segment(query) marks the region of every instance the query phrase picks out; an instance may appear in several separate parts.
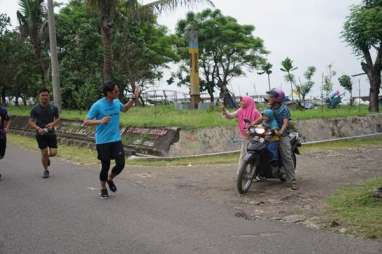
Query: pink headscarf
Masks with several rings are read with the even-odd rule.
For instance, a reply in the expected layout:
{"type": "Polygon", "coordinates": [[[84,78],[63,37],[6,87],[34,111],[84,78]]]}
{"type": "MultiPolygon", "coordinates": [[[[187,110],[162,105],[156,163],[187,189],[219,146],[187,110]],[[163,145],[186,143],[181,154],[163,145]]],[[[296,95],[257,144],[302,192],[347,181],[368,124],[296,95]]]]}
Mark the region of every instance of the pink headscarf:
{"type": "Polygon", "coordinates": [[[251,97],[247,96],[243,96],[239,99],[243,102],[243,106],[239,109],[237,117],[239,124],[240,135],[245,138],[247,137],[247,133],[245,127],[247,127],[245,121],[244,123],[244,119],[248,119],[252,122],[259,118],[261,116],[260,112],[256,109],[256,104],[255,102],[251,97]]]}

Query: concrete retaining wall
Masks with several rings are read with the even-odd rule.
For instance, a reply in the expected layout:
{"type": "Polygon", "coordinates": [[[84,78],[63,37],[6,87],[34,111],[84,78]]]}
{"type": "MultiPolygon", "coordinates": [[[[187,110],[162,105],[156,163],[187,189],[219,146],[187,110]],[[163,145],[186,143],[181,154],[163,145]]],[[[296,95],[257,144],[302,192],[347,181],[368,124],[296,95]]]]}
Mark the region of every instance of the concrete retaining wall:
{"type": "MultiPolygon", "coordinates": [[[[163,156],[172,156],[191,155],[231,151],[239,149],[241,143],[237,129],[234,127],[215,127],[213,128],[207,128],[191,130],[180,130],[176,128],[127,128],[121,130],[123,136],[122,141],[128,154],[132,154],[136,151],[142,153],[163,156]]],[[[316,141],[340,137],[345,137],[382,132],[382,114],[376,114],[363,117],[357,117],[330,119],[318,119],[299,121],[295,122],[295,126],[302,135],[305,141],[316,141]]],[[[80,122],[63,120],[61,126],[57,131],[60,143],[91,147],[95,147],[94,140],[94,128],[83,128],[80,122]]],[[[12,131],[19,134],[31,136],[35,134],[27,125],[28,117],[12,117],[12,131]]]]}
{"type": "MultiPolygon", "coordinates": [[[[167,156],[171,145],[179,140],[179,128],[122,128],[121,130],[122,142],[124,146],[126,154],[129,155],[135,154],[136,152],[160,156],[167,156]]],[[[95,142],[94,135],[95,129],[91,127],[83,127],[80,121],[61,120],[61,124],[56,130],[59,143],[64,144],[83,146],[91,148],[95,148],[95,142]]],[[[28,127],[28,117],[20,116],[13,116],[11,120],[12,121],[11,128],[12,132],[22,135],[31,136],[35,136],[35,131],[28,127]]]]}
{"type": "MultiPolygon", "coordinates": [[[[331,119],[317,119],[298,121],[294,124],[296,128],[302,135],[305,141],[316,141],[340,137],[345,137],[382,132],[382,114],[377,114],[364,117],[355,117],[331,119]]],[[[169,153],[171,156],[184,155],[193,155],[197,154],[230,151],[236,150],[240,148],[240,140],[238,130],[234,127],[214,127],[216,128],[211,128],[192,130],[191,131],[183,130],[180,133],[180,140],[172,146],[169,153]]]]}

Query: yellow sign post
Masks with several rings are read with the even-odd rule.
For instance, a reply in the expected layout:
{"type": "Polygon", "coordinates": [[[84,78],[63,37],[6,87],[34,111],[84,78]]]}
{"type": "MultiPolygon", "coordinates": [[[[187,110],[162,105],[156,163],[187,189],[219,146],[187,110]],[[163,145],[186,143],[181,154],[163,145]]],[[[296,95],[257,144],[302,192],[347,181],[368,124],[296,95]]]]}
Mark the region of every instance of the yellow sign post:
{"type": "Polygon", "coordinates": [[[200,99],[200,89],[199,66],[199,55],[198,38],[198,34],[194,26],[190,25],[186,28],[186,39],[187,37],[189,43],[190,65],[190,70],[191,72],[190,77],[191,85],[190,89],[191,103],[193,108],[197,110],[200,99]]]}
{"type": "Polygon", "coordinates": [[[189,48],[190,57],[191,61],[191,73],[190,77],[191,83],[191,103],[194,109],[198,108],[198,105],[200,101],[200,88],[199,67],[199,62],[198,64],[199,56],[199,49],[197,48],[189,48]]]}

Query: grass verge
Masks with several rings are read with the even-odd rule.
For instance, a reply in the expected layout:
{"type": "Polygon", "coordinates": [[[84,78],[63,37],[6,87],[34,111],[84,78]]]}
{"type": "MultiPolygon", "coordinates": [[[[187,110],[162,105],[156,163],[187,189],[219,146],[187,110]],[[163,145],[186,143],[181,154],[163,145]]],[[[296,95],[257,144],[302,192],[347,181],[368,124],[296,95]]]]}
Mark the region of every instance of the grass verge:
{"type": "Polygon", "coordinates": [[[301,150],[306,153],[322,151],[329,150],[335,150],[353,148],[358,148],[371,147],[369,146],[375,147],[382,146],[382,135],[378,135],[376,136],[370,137],[360,138],[349,140],[338,141],[332,142],[319,143],[319,144],[304,145],[301,150]]]}
{"type": "MultiPolygon", "coordinates": [[[[166,160],[157,160],[153,161],[149,160],[127,160],[127,165],[142,166],[151,166],[155,167],[166,166],[183,166],[196,165],[219,164],[233,164],[237,163],[239,153],[232,153],[234,154],[208,156],[193,158],[186,158],[166,160]]],[[[334,142],[303,146],[302,149],[302,153],[308,153],[332,150],[353,148],[370,147],[382,147],[382,135],[371,138],[367,138],[350,140],[334,142]]],[[[81,147],[65,145],[60,145],[58,156],[67,160],[73,161],[75,163],[83,165],[93,165],[98,163],[96,151],[91,149],[81,147]]],[[[13,134],[9,134],[9,142],[30,150],[34,150],[38,148],[36,142],[33,138],[13,134]]]]}
{"type": "Polygon", "coordinates": [[[382,176],[368,181],[362,184],[355,186],[341,188],[328,198],[327,203],[330,216],[347,225],[350,229],[350,233],[354,233],[365,237],[375,239],[377,238],[382,239],[382,200],[373,197],[373,191],[377,188],[382,186],[382,176]]]}
{"type": "MultiPolygon", "coordinates": [[[[124,126],[145,127],[167,127],[171,126],[180,127],[184,129],[189,129],[213,127],[226,126],[235,126],[237,122],[232,120],[230,121],[223,118],[220,111],[216,109],[206,110],[186,110],[180,111],[175,109],[174,105],[162,105],[164,106],[142,107],[136,107],[132,109],[126,114],[121,114],[121,121],[124,126]]],[[[368,114],[368,109],[366,106],[362,106],[359,111],[358,107],[343,106],[337,109],[332,109],[324,108],[323,110],[319,109],[305,110],[307,111],[292,110],[292,116],[294,120],[302,120],[320,118],[331,118],[357,116],[364,116],[368,114]]],[[[86,111],[72,110],[63,110],[60,116],[64,119],[75,120],[83,120],[86,116],[86,111]]],[[[8,108],[11,115],[21,115],[26,116],[30,114],[31,107],[13,107],[8,108]]],[[[260,110],[266,106],[263,105],[259,105],[260,110]]]]}
{"type": "MultiPolygon", "coordinates": [[[[97,159],[97,154],[95,150],[80,147],[65,145],[59,145],[58,153],[58,157],[62,158],[66,160],[69,160],[74,163],[82,165],[93,165],[98,163],[97,159]]],[[[25,149],[30,150],[38,150],[37,144],[34,138],[13,134],[8,134],[7,142],[17,145],[25,149]]]]}
{"type": "MultiPolygon", "coordinates": [[[[154,161],[144,160],[127,160],[126,165],[143,166],[151,166],[155,167],[164,166],[184,166],[195,165],[218,164],[227,164],[232,163],[237,161],[238,154],[231,154],[223,156],[208,156],[199,158],[185,159],[163,160],[154,161]]],[[[60,144],[58,151],[58,157],[68,160],[80,165],[94,165],[99,163],[97,159],[97,153],[95,150],[82,147],[66,145],[60,144]]],[[[13,134],[8,134],[8,142],[12,144],[20,146],[25,149],[32,150],[38,150],[37,145],[35,139],[29,137],[13,134]]]]}

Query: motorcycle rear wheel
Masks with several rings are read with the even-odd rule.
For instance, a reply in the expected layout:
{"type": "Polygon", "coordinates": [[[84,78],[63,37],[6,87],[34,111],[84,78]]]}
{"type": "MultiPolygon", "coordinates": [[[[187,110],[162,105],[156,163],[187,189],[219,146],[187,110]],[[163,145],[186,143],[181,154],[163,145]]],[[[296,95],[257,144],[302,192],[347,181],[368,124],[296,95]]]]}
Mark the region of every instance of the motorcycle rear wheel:
{"type": "Polygon", "coordinates": [[[238,193],[241,194],[247,194],[252,185],[254,177],[255,177],[256,167],[254,162],[251,163],[250,161],[244,161],[239,169],[237,180],[236,184],[238,193]]]}

